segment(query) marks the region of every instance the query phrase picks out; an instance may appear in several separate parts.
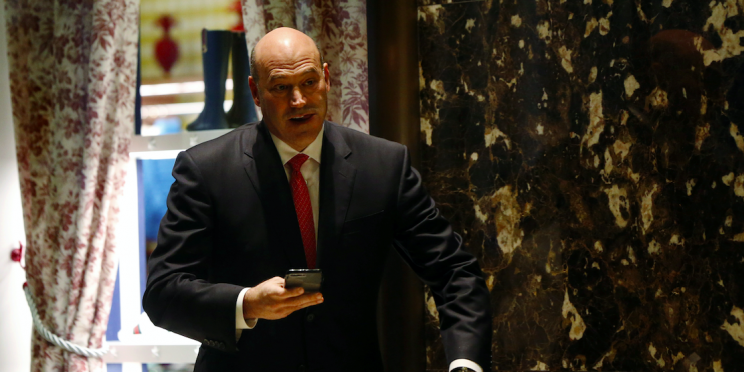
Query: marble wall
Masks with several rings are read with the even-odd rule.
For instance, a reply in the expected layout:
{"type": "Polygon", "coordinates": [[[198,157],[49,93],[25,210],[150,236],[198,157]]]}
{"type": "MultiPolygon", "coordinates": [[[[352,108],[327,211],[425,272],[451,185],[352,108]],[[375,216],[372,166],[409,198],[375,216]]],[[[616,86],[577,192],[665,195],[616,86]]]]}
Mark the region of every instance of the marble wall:
{"type": "MultiPolygon", "coordinates": [[[[744,371],[744,64],[744,0],[546,0],[454,1],[418,0],[422,168],[427,187],[482,263],[494,307],[493,370],[712,371],[744,371]]],[[[428,295],[427,358],[430,372],[447,369],[437,327],[437,313],[428,295]]]]}

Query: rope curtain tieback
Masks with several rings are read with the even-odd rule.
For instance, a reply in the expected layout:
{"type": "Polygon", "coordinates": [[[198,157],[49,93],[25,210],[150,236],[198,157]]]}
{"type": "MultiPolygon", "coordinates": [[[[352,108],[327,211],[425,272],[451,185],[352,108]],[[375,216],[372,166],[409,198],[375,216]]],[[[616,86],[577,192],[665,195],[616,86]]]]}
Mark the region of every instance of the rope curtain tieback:
{"type": "Polygon", "coordinates": [[[103,348],[95,349],[79,346],[56,335],[49,331],[42,323],[39,317],[38,311],[31,295],[29,288],[28,283],[24,283],[23,287],[27,302],[31,311],[33,323],[35,328],[44,339],[55,345],[60,347],[69,352],[88,357],[100,358],[109,352],[108,346],[104,344],[103,348]]]}

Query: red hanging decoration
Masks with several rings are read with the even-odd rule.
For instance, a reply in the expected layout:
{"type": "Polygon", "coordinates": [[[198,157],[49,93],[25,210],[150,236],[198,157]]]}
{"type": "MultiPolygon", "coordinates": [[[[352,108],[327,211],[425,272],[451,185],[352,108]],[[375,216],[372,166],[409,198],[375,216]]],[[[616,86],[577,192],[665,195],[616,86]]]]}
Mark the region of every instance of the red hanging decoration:
{"type": "Polygon", "coordinates": [[[169,32],[171,27],[175,25],[175,19],[169,15],[163,15],[157,20],[157,24],[164,29],[164,35],[155,43],[155,58],[164,71],[167,78],[170,74],[171,69],[179,57],[179,50],[178,45],[170,36],[169,32]]]}
{"type": "Polygon", "coordinates": [[[23,244],[19,240],[19,248],[13,249],[11,252],[11,260],[15,262],[18,262],[25,271],[25,266],[23,263],[23,252],[24,248],[23,244]]]}
{"type": "Polygon", "coordinates": [[[21,262],[23,255],[23,245],[20,241],[19,244],[19,248],[13,249],[11,252],[11,260],[15,262],[21,262]]]}
{"type": "Polygon", "coordinates": [[[245,31],[243,20],[242,6],[240,0],[236,0],[229,6],[228,10],[229,10],[238,14],[239,18],[239,23],[235,24],[231,29],[231,31],[245,31]]]}

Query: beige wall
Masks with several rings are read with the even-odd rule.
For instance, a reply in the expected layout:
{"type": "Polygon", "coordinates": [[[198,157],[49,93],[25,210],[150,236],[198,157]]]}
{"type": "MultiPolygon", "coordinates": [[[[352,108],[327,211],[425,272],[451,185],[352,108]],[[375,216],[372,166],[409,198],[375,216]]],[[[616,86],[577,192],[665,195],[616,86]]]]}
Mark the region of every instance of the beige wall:
{"type": "Polygon", "coordinates": [[[0,371],[28,371],[30,367],[31,316],[22,291],[22,285],[25,280],[24,272],[17,263],[10,260],[10,252],[17,245],[19,240],[25,240],[20,195],[12,120],[8,73],[7,45],[4,7],[0,6],[0,207],[0,353],[0,371]]]}

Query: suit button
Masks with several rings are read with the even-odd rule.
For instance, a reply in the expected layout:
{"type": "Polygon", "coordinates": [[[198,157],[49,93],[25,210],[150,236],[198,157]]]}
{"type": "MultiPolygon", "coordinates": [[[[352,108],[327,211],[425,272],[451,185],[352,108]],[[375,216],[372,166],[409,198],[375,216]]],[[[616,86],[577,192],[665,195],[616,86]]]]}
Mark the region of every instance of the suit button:
{"type": "Polygon", "coordinates": [[[306,320],[309,322],[312,322],[314,319],[315,315],[311,313],[306,316],[306,320]]]}

